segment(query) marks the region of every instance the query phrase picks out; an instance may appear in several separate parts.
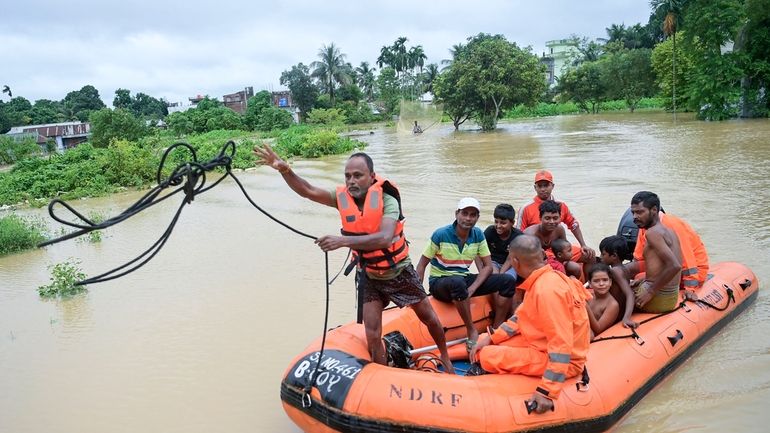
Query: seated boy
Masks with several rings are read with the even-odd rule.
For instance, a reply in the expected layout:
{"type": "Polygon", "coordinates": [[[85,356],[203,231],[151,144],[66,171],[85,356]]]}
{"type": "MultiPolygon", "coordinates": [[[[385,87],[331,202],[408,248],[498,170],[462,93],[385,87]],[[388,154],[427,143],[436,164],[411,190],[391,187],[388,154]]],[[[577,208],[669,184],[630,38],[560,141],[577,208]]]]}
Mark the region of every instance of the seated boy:
{"type": "MultiPolygon", "coordinates": [[[[493,273],[506,273],[516,278],[517,276],[515,270],[508,259],[508,249],[510,242],[523,233],[514,227],[515,219],[515,209],[509,204],[500,204],[495,207],[493,214],[494,220],[494,224],[489,226],[485,229],[484,234],[486,240],[490,251],[493,269],[493,273]]],[[[480,263],[476,263],[478,268],[480,263]]]]}
{"type": "Polygon", "coordinates": [[[588,300],[587,305],[588,316],[593,337],[600,334],[614,324],[617,320],[619,309],[618,303],[609,292],[612,285],[612,281],[610,277],[610,267],[603,263],[597,263],[588,270],[588,277],[589,287],[593,292],[593,298],[588,300]]]}
{"type": "Polygon", "coordinates": [[[623,263],[623,258],[628,256],[628,248],[626,240],[622,237],[617,235],[613,235],[605,238],[601,241],[599,247],[601,255],[601,262],[610,267],[610,276],[612,280],[612,284],[610,292],[618,303],[623,314],[622,319],[624,326],[634,328],[639,325],[630,318],[633,311],[635,299],[634,294],[629,284],[629,279],[633,276],[627,275],[627,271],[623,263]]]}
{"type": "MultiPolygon", "coordinates": [[[[571,260],[573,256],[573,248],[569,241],[559,238],[552,240],[551,246],[551,250],[556,260],[564,266],[564,273],[568,276],[573,277],[584,283],[586,282],[584,274],[583,266],[574,261],[571,260]]],[[[590,266],[587,262],[584,266],[590,266]]]]}

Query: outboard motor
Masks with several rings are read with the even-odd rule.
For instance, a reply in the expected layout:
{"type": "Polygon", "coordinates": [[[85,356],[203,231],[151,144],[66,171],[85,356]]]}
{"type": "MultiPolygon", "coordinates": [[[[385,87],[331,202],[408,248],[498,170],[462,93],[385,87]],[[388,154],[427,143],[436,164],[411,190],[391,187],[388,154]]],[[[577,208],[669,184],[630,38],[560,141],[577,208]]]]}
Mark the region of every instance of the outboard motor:
{"type": "Polygon", "coordinates": [[[617,231],[617,235],[621,236],[626,240],[630,256],[622,258],[626,260],[633,260],[633,252],[635,247],[639,229],[633,221],[633,216],[630,207],[623,213],[617,231]]]}

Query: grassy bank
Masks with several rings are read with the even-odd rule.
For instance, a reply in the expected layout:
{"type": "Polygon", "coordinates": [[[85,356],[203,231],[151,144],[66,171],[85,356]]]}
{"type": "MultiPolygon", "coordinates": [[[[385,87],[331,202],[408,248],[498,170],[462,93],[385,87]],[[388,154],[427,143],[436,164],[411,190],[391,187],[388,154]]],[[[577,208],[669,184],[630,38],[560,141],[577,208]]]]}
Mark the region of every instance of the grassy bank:
{"type": "MultiPolygon", "coordinates": [[[[11,171],[0,172],[0,205],[26,202],[34,206],[45,205],[51,198],[58,197],[67,200],[76,198],[100,196],[129,188],[142,188],[154,184],[157,169],[164,150],[175,142],[183,141],[191,145],[195,150],[199,161],[205,161],[217,155],[228,140],[236,141],[236,155],[231,166],[241,169],[253,167],[257,161],[251,150],[254,145],[267,138],[275,138],[275,150],[284,158],[298,157],[315,158],[323,155],[345,153],[357,148],[363,148],[366,144],[348,137],[341,137],[336,129],[301,125],[295,125],[287,129],[269,133],[259,133],[250,131],[220,130],[178,138],[167,132],[158,132],[135,141],[115,140],[106,148],[97,148],[86,142],[61,154],[54,153],[46,156],[32,155],[17,162],[11,171]]],[[[168,170],[191,159],[189,152],[180,152],[173,153],[165,164],[168,170]]]]}
{"type": "MultiPolygon", "coordinates": [[[[504,114],[503,118],[510,119],[536,117],[542,117],[564,115],[569,115],[585,113],[578,105],[573,102],[561,103],[546,103],[542,102],[532,107],[521,105],[515,107],[504,114]]],[[[637,105],[636,110],[664,110],[664,101],[660,98],[643,98],[637,105]]],[[[616,100],[612,101],[607,101],[600,104],[599,112],[606,112],[630,110],[627,103],[622,100],[616,100]]]]}

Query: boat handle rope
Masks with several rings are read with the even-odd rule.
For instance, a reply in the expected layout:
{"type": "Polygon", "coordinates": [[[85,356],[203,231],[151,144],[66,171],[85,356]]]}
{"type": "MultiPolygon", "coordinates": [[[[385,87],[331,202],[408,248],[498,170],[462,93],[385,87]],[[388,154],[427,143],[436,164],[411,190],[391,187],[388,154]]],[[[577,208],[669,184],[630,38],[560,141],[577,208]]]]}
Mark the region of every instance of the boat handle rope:
{"type": "MultiPolygon", "coordinates": [[[[722,287],[726,289],[727,301],[724,307],[719,307],[701,299],[691,301],[708,307],[720,312],[726,310],[730,305],[730,304],[735,302],[734,292],[732,288],[725,284],[722,287]]],[[[640,346],[645,343],[641,336],[639,336],[635,329],[631,328],[631,334],[603,337],[597,338],[591,341],[591,344],[598,342],[619,339],[634,338],[640,346]]],[[[691,311],[687,305],[687,300],[685,299],[673,310],[650,317],[640,322],[639,325],[640,326],[651,321],[670,314],[682,308],[686,313],[691,311]]]]}
{"type": "MultiPolygon", "coordinates": [[[[191,204],[195,197],[213,188],[227,177],[232,177],[250,204],[270,219],[297,234],[315,241],[317,237],[298,230],[278,219],[258,205],[249,195],[240,181],[232,171],[232,162],[236,152],[236,143],[231,139],[223,146],[218,155],[205,162],[199,162],[194,148],[185,142],[176,142],[164,151],[156,173],[157,185],[121,213],[100,223],[92,221],[63,200],[56,198],[49,203],[48,212],[52,219],[64,225],[79,229],[65,235],[42,242],[37,247],[43,247],[84,235],[92,231],[105,229],[121,222],[183,191],[184,196],[170,223],[158,240],[136,258],[105,273],[76,282],[75,285],[79,286],[112,280],[126,275],[140,268],[149,261],[162,249],[172,232],[185,205],[191,204]],[[178,148],[186,149],[191,155],[191,161],[179,164],[165,180],[162,176],[168,156],[178,148]],[[61,205],[78,219],[81,223],[64,220],[55,213],[56,205],[61,205]],[[206,187],[206,172],[221,168],[226,171],[222,176],[210,185],[206,187]],[[162,191],[177,186],[174,190],[161,196],[162,191]]],[[[329,272],[328,252],[324,252],[325,260],[325,281],[326,291],[325,310],[322,341],[317,362],[303,391],[302,403],[307,409],[311,404],[310,392],[315,385],[318,370],[322,360],[328,327],[330,286],[345,268],[346,258],[340,271],[330,281],[329,272]]]]}

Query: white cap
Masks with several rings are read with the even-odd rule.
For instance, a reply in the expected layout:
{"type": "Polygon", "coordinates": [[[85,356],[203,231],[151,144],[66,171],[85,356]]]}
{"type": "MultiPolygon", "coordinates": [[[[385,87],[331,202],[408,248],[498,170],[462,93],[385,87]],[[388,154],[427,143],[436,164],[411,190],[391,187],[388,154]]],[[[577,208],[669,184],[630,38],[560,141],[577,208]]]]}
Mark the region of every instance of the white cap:
{"type": "Polygon", "coordinates": [[[481,211],[479,201],[474,198],[470,197],[467,197],[463,198],[458,202],[457,209],[460,210],[470,207],[476,208],[479,212],[481,211]]]}

